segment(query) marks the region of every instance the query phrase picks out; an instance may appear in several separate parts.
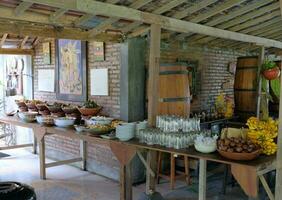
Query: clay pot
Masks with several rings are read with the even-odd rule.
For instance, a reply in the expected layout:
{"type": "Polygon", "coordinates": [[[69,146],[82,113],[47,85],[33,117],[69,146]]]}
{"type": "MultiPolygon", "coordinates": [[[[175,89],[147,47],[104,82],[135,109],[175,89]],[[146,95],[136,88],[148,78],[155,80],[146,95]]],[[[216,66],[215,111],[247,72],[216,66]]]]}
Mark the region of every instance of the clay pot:
{"type": "Polygon", "coordinates": [[[264,77],[268,80],[273,80],[279,77],[280,73],[280,69],[277,67],[275,67],[275,68],[267,70],[265,70],[262,72],[264,77]]]}
{"type": "Polygon", "coordinates": [[[101,111],[102,107],[98,107],[96,108],[78,108],[79,111],[82,115],[87,116],[94,116],[96,115],[101,111]]]}

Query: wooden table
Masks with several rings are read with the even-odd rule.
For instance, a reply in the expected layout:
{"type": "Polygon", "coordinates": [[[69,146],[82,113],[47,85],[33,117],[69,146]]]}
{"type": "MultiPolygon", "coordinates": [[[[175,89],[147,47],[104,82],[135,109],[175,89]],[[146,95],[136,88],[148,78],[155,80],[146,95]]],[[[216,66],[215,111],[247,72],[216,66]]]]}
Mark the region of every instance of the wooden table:
{"type": "Polygon", "coordinates": [[[126,142],[122,142],[115,140],[109,140],[91,136],[87,133],[83,134],[77,134],[75,130],[55,127],[45,127],[35,123],[27,123],[23,122],[16,117],[0,117],[0,122],[11,124],[18,126],[27,127],[33,129],[34,134],[37,139],[39,145],[40,175],[41,179],[46,179],[46,168],[77,162],[82,162],[82,169],[86,171],[86,154],[87,142],[102,142],[109,145],[119,161],[121,166],[120,175],[120,183],[121,185],[120,200],[132,200],[132,190],[130,166],[130,162],[135,155],[137,154],[147,169],[146,184],[146,192],[148,193],[155,188],[156,156],[156,152],[164,152],[177,154],[199,159],[200,168],[199,171],[199,200],[206,200],[206,171],[207,161],[210,161],[227,164],[231,166],[231,172],[246,194],[251,198],[255,199],[258,195],[258,184],[260,180],[268,195],[271,200],[275,198],[274,197],[265,180],[264,174],[276,169],[276,156],[261,156],[257,159],[252,161],[234,161],[223,158],[218,153],[208,154],[199,153],[194,148],[182,149],[178,149],[168,148],[157,145],[140,144],[137,140],[133,140],[126,142]],[[80,157],[76,158],[48,163],[45,162],[45,136],[54,135],[54,134],[81,140],[80,157]],[[143,158],[140,150],[147,150],[147,159],[143,158]]]}

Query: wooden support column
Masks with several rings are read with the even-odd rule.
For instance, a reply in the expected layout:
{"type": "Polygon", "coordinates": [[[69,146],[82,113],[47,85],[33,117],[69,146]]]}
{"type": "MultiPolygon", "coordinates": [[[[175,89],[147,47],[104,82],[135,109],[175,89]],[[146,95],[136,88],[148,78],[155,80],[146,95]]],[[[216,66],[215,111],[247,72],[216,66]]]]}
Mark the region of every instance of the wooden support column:
{"type": "Polygon", "coordinates": [[[257,109],[256,114],[257,118],[260,118],[261,102],[262,83],[261,72],[261,67],[264,61],[265,54],[265,50],[264,46],[261,46],[260,51],[258,63],[258,70],[257,74],[258,80],[258,91],[257,96],[258,94],[257,101],[257,109]]]}
{"type": "MultiPolygon", "coordinates": [[[[282,198],[282,158],[281,160],[282,154],[282,99],[280,96],[279,109],[279,123],[278,136],[277,143],[278,147],[277,154],[277,159],[276,164],[277,162],[276,171],[276,179],[275,196],[275,200],[281,200],[282,198]]],[[[280,74],[280,93],[282,93],[282,77],[280,74]]]]}
{"type": "Polygon", "coordinates": [[[153,24],[151,25],[150,38],[150,46],[149,67],[149,73],[148,94],[148,122],[150,126],[155,126],[155,122],[158,108],[158,100],[159,80],[160,50],[161,33],[161,29],[160,25],[153,24]]]}

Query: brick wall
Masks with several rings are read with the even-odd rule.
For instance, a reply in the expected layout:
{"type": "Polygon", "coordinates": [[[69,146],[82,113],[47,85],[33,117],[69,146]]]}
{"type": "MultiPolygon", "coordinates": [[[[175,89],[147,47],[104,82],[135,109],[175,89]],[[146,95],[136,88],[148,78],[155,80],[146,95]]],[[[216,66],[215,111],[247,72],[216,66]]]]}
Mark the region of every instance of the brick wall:
{"type": "MultiPolygon", "coordinates": [[[[120,59],[120,44],[105,44],[105,61],[101,62],[94,61],[93,50],[93,43],[89,42],[88,45],[88,64],[87,62],[88,71],[93,68],[109,68],[109,96],[90,96],[90,91],[89,94],[89,98],[95,100],[100,105],[104,107],[101,114],[119,118],[120,112],[119,110],[120,106],[119,99],[120,59]]],[[[107,176],[114,179],[118,179],[118,163],[115,157],[110,150],[109,146],[102,143],[98,144],[90,144],[88,146],[88,170],[107,176]],[[113,173],[113,168],[116,169],[113,173]]],[[[49,157],[56,159],[67,159],[79,155],[79,141],[74,139],[66,138],[62,136],[48,136],[46,139],[46,152],[49,157]]],[[[46,101],[56,101],[56,93],[38,91],[38,69],[55,69],[55,39],[44,39],[44,42],[51,42],[51,64],[47,65],[43,64],[42,42],[36,47],[33,61],[34,71],[34,98],[46,101]]],[[[88,92],[90,89],[90,85],[88,82],[88,92]]],[[[89,74],[88,80],[90,80],[90,76],[89,74]]]]}
{"type": "Polygon", "coordinates": [[[233,84],[226,84],[228,86],[222,88],[222,85],[227,81],[231,81],[231,83],[234,81],[234,75],[228,72],[228,66],[230,62],[236,62],[237,57],[246,55],[246,52],[239,52],[231,50],[225,49],[208,48],[196,47],[189,47],[185,45],[177,45],[163,44],[161,52],[161,63],[172,63],[177,61],[178,59],[183,60],[198,61],[197,76],[197,95],[193,96],[193,100],[191,106],[192,111],[204,110],[209,109],[208,105],[213,103],[215,98],[221,91],[234,99],[233,84]]]}

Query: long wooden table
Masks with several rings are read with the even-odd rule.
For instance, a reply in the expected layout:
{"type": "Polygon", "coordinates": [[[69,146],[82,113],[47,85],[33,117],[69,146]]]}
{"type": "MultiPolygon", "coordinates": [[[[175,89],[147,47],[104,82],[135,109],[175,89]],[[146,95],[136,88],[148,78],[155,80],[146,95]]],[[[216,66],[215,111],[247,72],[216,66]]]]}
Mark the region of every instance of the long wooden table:
{"type": "Polygon", "coordinates": [[[46,168],[77,162],[82,162],[82,170],[86,170],[86,154],[87,142],[102,142],[110,146],[112,151],[116,156],[119,161],[121,166],[120,175],[120,200],[132,200],[132,190],[130,166],[130,162],[137,153],[147,170],[146,183],[146,192],[150,194],[150,191],[155,190],[156,156],[156,152],[164,152],[187,156],[194,158],[199,159],[199,200],[206,200],[206,171],[207,161],[211,161],[219,163],[223,163],[231,166],[231,172],[246,194],[252,199],[257,198],[258,194],[259,179],[271,200],[275,198],[271,191],[264,177],[264,174],[276,169],[276,156],[261,156],[257,159],[252,161],[234,161],[223,158],[217,153],[207,154],[199,153],[194,148],[182,149],[178,149],[168,148],[157,145],[149,145],[140,143],[136,140],[132,140],[127,142],[123,142],[116,140],[109,140],[98,137],[94,137],[86,133],[84,134],[77,134],[76,130],[54,127],[45,127],[35,123],[28,123],[22,122],[18,117],[4,117],[0,117],[0,122],[33,129],[33,133],[37,140],[39,145],[40,175],[41,179],[46,179],[46,168]],[[49,135],[60,135],[80,140],[81,148],[80,157],[76,158],[48,163],[45,162],[45,137],[49,135]],[[142,155],[141,150],[147,150],[147,160],[142,155]]]}

